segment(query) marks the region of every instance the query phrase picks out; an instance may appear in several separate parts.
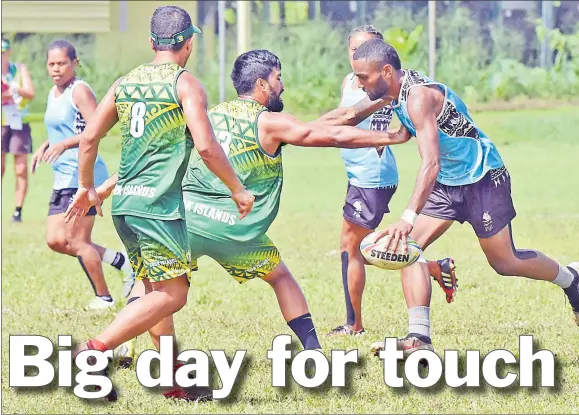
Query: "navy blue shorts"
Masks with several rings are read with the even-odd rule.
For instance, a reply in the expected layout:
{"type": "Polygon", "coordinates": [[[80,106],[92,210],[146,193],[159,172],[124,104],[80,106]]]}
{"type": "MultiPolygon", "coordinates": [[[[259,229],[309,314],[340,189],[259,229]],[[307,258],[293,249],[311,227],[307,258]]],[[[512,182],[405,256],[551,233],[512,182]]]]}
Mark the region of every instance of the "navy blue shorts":
{"type": "Polygon", "coordinates": [[[425,215],[441,219],[457,221],[461,223],[470,222],[478,238],[488,238],[498,233],[512,221],[516,215],[511,195],[511,180],[507,170],[504,166],[497,169],[491,170],[479,181],[475,183],[461,186],[447,186],[437,182],[426,204],[421,213],[425,215]]]}
{"type": "Polygon", "coordinates": [[[14,130],[7,126],[1,126],[1,149],[2,153],[10,153],[15,155],[24,154],[32,154],[32,144],[31,129],[29,124],[23,124],[21,130],[14,130]]]}
{"type": "Polygon", "coordinates": [[[343,210],[343,217],[347,220],[368,229],[373,230],[377,228],[386,213],[389,213],[389,203],[397,188],[397,185],[379,188],[362,188],[349,184],[348,185],[345,203],[343,210]]]}
{"type": "MultiPolygon", "coordinates": [[[[54,189],[50,200],[49,205],[48,216],[50,216],[65,213],[73,198],[76,193],[77,189],[75,188],[67,188],[65,189],[54,189]]],[[[96,209],[93,205],[89,210],[86,216],[95,216],[97,213],[96,209]]]]}

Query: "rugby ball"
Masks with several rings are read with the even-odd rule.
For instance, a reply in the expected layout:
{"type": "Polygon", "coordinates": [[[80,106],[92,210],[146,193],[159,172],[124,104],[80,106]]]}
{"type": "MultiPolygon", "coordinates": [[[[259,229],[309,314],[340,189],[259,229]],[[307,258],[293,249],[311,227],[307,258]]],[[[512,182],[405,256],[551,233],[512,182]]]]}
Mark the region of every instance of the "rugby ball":
{"type": "Polygon", "coordinates": [[[387,251],[385,245],[387,238],[385,237],[376,242],[375,241],[378,232],[376,231],[365,237],[361,242],[360,249],[364,257],[370,264],[386,270],[400,270],[416,262],[420,258],[421,250],[416,241],[407,237],[407,251],[405,254],[400,240],[395,251],[387,251]]]}

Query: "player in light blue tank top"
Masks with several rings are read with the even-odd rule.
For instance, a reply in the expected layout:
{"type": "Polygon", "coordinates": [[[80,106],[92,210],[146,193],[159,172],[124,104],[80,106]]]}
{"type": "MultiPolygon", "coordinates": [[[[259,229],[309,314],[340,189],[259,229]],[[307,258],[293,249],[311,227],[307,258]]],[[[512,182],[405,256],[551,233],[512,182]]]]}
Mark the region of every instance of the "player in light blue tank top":
{"type": "MultiPolygon", "coordinates": [[[[92,91],[86,82],[75,78],[62,93],[57,96],[57,86],[52,87],[48,95],[47,106],[44,118],[44,122],[47,130],[49,146],[53,146],[82,132],[86,123],[80,111],[73,101],[73,92],[79,85],[83,85],[92,91]]],[[[58,190],[70,188],[78,189],[78,147],[66,149],[51,165],[54,173],[54,189],[58,190]]],[[[101,185],[108,177],[108,171],[102,158],[98,156],[94,167],[95,185],[101,185]]]]}
{"type": "MultiPolygon", "coordinates": [[[[360,242],[368,235],[376,229],[389,209],[389,203],[396,190],[398,183],[398,172],[395,158],[389,146],[380,148],[341,149],[341,153],[346,169],[348,180],[347,194],[343,211],[343,221],[340,245],[341,249],[342,279],[346,305],[346,324],[336,327],[328,334],[334,336],[360,335],[364,333],[362,322],[362,297],[365,284],[365,261],[360,251],[360,242]]],[[[360,87],[353,72],[345,77],[342,86],[342,96],[340,107],[351,107],[366,99],[367,95],[360,87]]],[[[354,29],[347,40],[351,67],[353,63],[353,54],[360,45],[370,39],[382,39],[382,35],[372,26],[365,25],[354,29]]],[[[384,131],[388,129],[393,114],[392,107],[383,107],[359,123],[357,127],[366,130],[375,130],[384,131]]],[[[442,273],[453,274],[453,262],[449,258],[437,262],[433,261],[428,264],[434,277],[442,282],[442,273]]]]}
{"type": "MultiPolygon", "coordinates": [[[[494,144],[475,123],[463,101],[446,85],[433,81],[413,69],[403,70],[396,50],[381,40],[369,40],[360,46],[354,55],[354,71],[370,100],[381,100],[392,105],[402,124],[415,136],[423,161],[412,197],[401,219],[381,233],[392,248],[409,235],[424,249],[444,233],[454,221],[470,223],[492,268],[501,275],[517,276],[553,282],[564,290],[579,326],[579,261],[566,267],[534,250],[517,250],[512,240],[511,223],[516,214],[512,200],[510,176],[494,144]]],[[[427,276],[428,270],[423,264],[416,263],[402,270],[403,286],[409,309],[410,326],[408,336],[400,341],[400,347],[408,353],[420,349],[431,349],[429,309],[430,297],[430,281],[427,276]]],[[[372,345],[373,352],[383,349],[383,342],[372,345]]]]}
{"type": "MultiPolygon", "coordinates": [[[[73,223],[65,223],[64,214],[78,188],[78,150],[79,140],[73,137],[78,134],[86,127],[85,118],[92,115],[97,105],[96,98],[91,88],[85,82],[75,78],[75,69],[78,63],[74,47],[67,41],[55,41],[48,47],[48,71],[55,85],[49,92],[44,120],[48,133],[48,140],[43,143],[33,156],[32,165],[33,173],[40,162],[50,163],[54,172],[54,180],[53,191],[49,205],[46,236],[48,246],[55,252],[77,257],[93,289],[95,296],[86,308],[97,309],[112,307],[114,303],[106,284],[102,268],[102,262],[108,263],[124,274],[124,284],[125,296],[129,293],[134,283],[134,276],[126,254],[102,247],[93,243],[90,236],[94,225],[96,210],[92,209],[85,217],[80,217],[73,223]]],[[[106,166],[99,156],[95,166],[95,183],[102,184],[108,177],[106,166]]]]}

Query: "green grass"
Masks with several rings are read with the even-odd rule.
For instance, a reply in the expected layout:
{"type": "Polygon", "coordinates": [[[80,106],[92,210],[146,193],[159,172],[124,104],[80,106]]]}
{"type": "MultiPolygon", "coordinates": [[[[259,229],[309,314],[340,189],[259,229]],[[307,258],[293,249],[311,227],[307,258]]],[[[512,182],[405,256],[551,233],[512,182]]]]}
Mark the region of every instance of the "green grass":
{"type": "MultiPolygon", "coordinates": [[[[63,389],[19,393],[8,387],[8,336],[12,334],[39,334],[56,341],[57,334],[71,334],[79,341],[97,333],[115,317],[113,312],[103,315],[80,311],[91,298],[91,289],[76,260],[53,253],[44,244],[44,227],[52,177],[49,166],[43,165],[31,179],[22,225],[16,227],[9,222],[13,204],[13,178],[11,163],[3,183],[2,244],[2,411],[6,413],[431,413],[579,413],[579,332],[561,290],[552,284],[497,276],[488,265],[469,225],[455,225],[427,253],[430,258],[452,255],[459,265],[460,289],[455,303],[447,305],[440,290],[435,286],[432,307],[433,338],[437,349],[480,350],[483,356],[493,349],[517,350],[519,335],[528,334],[557,355],[557,390],[528,390],[513,388],[503,392],[489,387],[459,392],[445,386],[429,392],[410,387],[400,392],[384,385],[381,363],[368,355],[368,345],[379,338],[406,334],[407,316],[398,274],[369,267],[364,301],[366,338],[328,340],[322,335],[345,319],[338,249],[342,206],[347,182],[338,149],[284,149],[285,179],[281,210],[269,233],[305,292],[325,350],[359,348],[362,363],[351,370],[350,387],[343,391],[330,388],[311,392],[296,385],[281,391],[270,386],[270,365],[265,355],[275,334],[291,333],[281,316],[273,293],[266,283],[256,281],[240,286],[207,257],[200,261],[201,271],[195,274],[187,306],[175,318],[182,349],[224,349],[230,355],[237,349],[247,349],[251,359],[242,384],[230,401],[195,404],[170,402],[140,386],[133,371],[114,371],[113,380],[121,392],[117,404],[87,403],[63,389]]],[[[489,112],[476,114],[477,122],[494,138],[511,173],[517,217],[514,222],[515,241],[518,247],[535,247],[565,264],[578,259],[579,211],[579,182],[574,172],[579,152],[577,108],[516,112],[489,112]]],[[[414,142],[395,148],[402,181],[383,226],[400,216],[411,192],[419,160],[414,142]]],[[[121,248],[109,215],[97,220],[93,240],[112,248],[121,248]]],[[[119,136],[112,134],[103,141],[102,152],[112,173],[119,159],[119,136]]],[[[114,294],[121,295],[120,278],[107,267],[105,273],[114,294]]],[[[36,146],[45,134],[41,124],[33,125],[36,146]]],[[[152,346],[144,335],[138,345],[141,351],[152,346]]]]}

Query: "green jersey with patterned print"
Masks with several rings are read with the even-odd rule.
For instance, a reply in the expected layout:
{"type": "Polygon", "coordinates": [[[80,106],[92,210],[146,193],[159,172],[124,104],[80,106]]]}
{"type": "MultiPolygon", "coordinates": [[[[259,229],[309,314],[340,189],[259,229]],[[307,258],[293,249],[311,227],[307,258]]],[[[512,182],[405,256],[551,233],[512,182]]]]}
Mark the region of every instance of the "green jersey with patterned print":
{"type": "Polygon", "coordinates": [[[193,143],[176,90],[177,79],[184,70],[177,63],[144,64],[134,69],[122,78],[115,91],[115,101],[122,134],[120,167],[118,173],[118,183],[114,191],[112,210],[112,215],[131,215],[164,220],[184,219],[184,208],[181,187],[193,143]]]}
{"type": "Polygon", "coordinates": [[[274,154],[269,154],[262,148],[258,139],[258,117],[267,108],[252,100],[242,100],[238,99],[220,104],[210,110],[208,114],[216,136],[240,180],[247,190],[256,197],[253,208],[249,215],[241,220],[228,188],[203,164],[197,151],[192,153],[183,187],[188,231],[212,240],[244,242],[255,239],[265,233],[275,218],[279,209],[283,178],[281,148],[274,154]]]}

